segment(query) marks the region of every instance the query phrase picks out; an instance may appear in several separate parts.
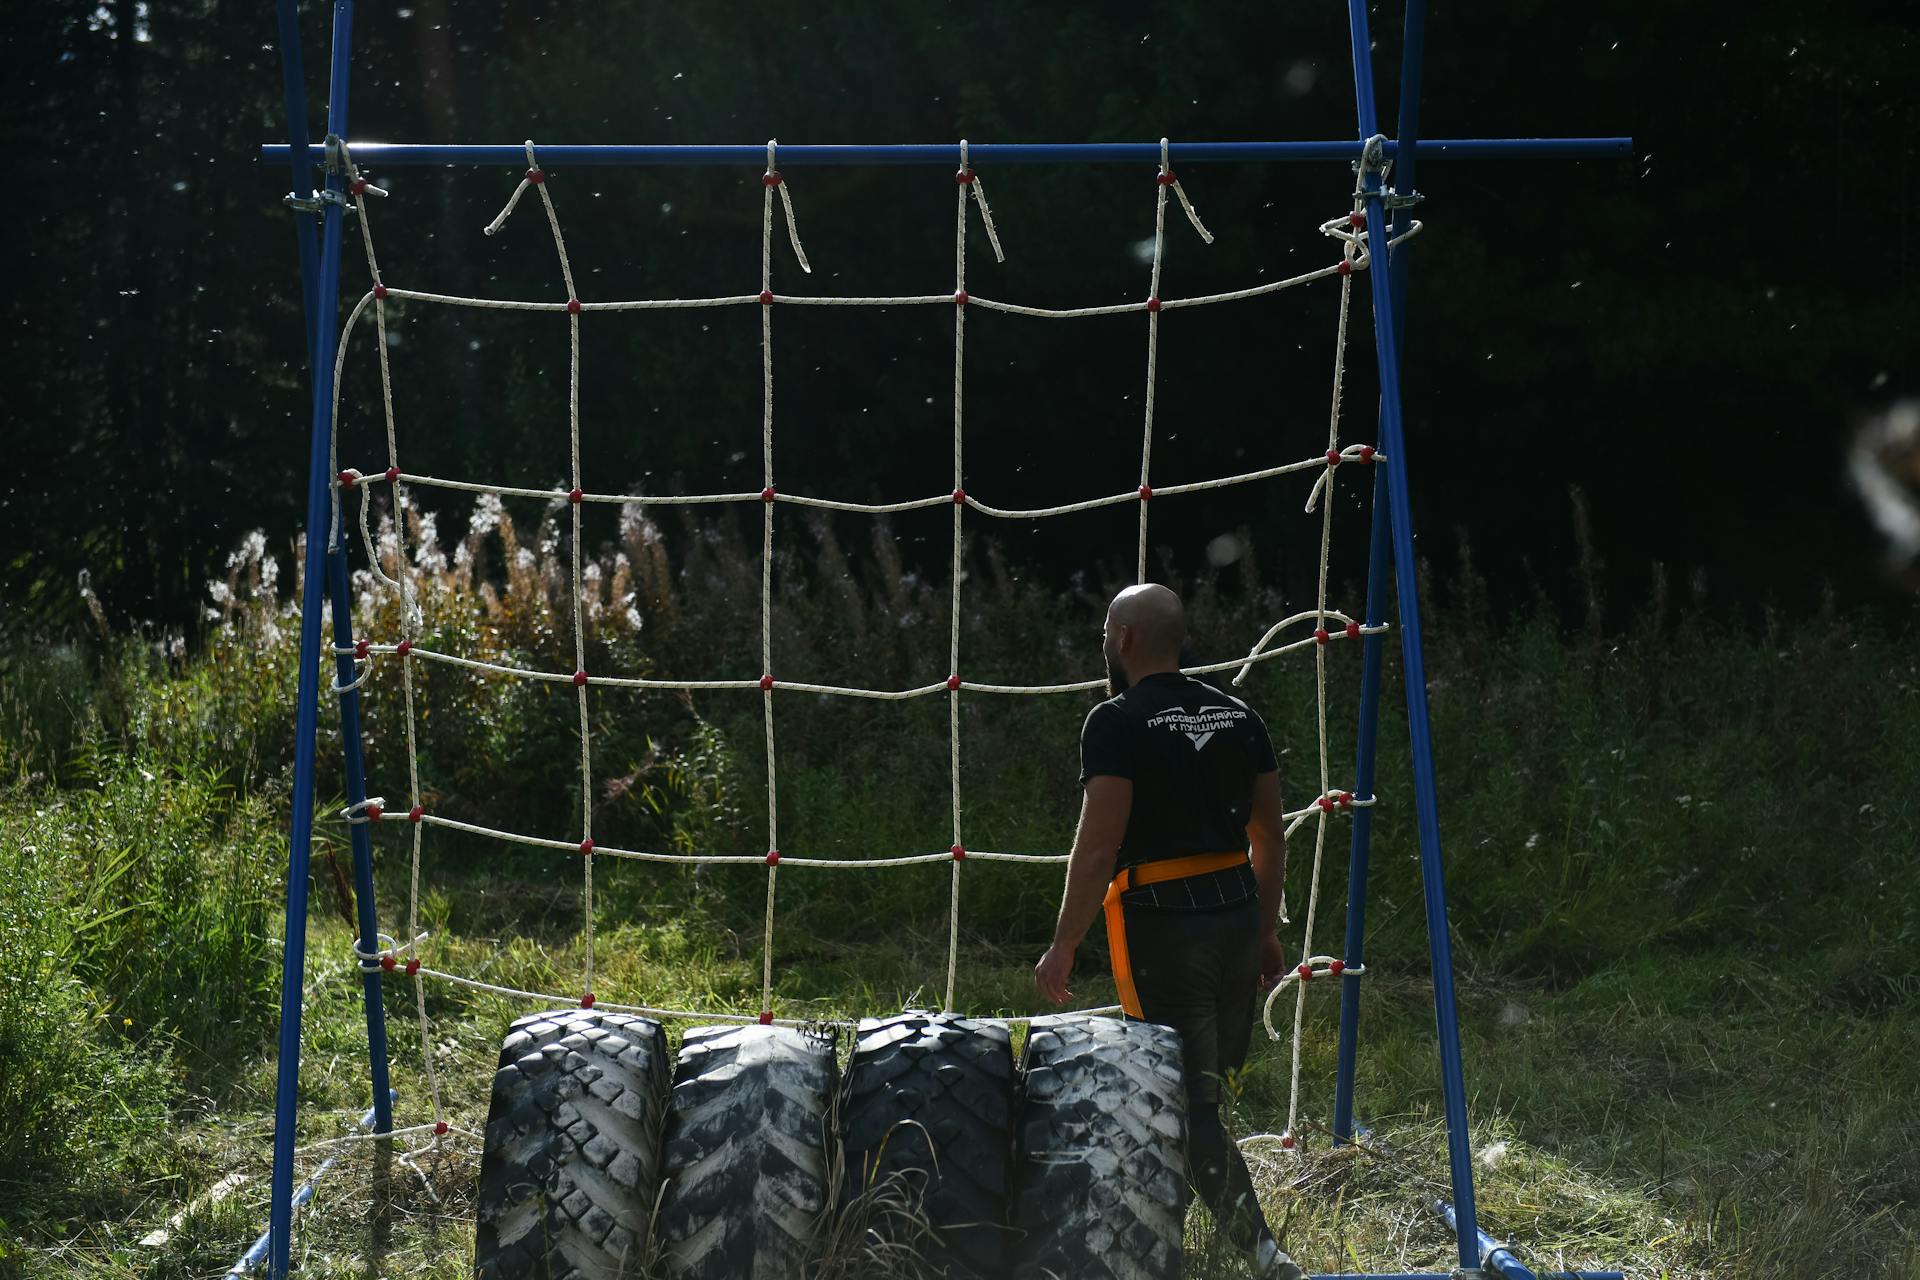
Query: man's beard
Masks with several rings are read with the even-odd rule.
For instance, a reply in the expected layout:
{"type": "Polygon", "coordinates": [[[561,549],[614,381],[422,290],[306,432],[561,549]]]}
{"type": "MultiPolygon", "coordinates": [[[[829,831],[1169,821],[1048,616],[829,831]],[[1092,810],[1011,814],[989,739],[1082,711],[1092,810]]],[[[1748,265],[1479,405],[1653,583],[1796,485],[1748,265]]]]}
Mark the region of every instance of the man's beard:
{"type": "Polygon", "coordinates": [[[1118,696],[1129,688],[1130,684],[1123,669],[1109,655],[1106,659],[1106,689],[1110,698],[1118,696]]]}

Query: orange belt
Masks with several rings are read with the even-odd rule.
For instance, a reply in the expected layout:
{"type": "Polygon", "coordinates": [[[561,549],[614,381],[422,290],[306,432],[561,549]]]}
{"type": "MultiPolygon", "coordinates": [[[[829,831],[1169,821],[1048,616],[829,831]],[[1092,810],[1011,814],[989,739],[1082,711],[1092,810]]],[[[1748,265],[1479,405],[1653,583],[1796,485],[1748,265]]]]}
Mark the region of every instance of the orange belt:
{"type": "Polygon", "coordinates": [[[1133,983],[1121,895],[1129,889],[1230,869],[1249,861],[1245,850],[1225,853],[1206,853],[1150,862],[1124,868],[1112,880],[1103,900],[1112,969],[1122,1009],[1134,1018],[1144,1017],[1133,983]]]}

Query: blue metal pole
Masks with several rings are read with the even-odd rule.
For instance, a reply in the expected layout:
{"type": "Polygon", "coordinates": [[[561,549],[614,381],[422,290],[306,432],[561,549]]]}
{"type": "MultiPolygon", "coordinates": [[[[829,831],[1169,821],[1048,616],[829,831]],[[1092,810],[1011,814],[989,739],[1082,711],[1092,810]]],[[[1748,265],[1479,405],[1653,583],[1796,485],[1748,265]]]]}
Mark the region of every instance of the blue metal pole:
{"type": "MultiPolygon", "coordinates": [[[[1452,1185],[1457,1216],[1458,1253],[1463,1269],[1477,1266],[1478,1254],[1463,1072],[1437,810],[1437,786],[1432,749],[1421,634],[1399,377],[1399,355],[1391,270],[1370,272],[1380,386],[1381,443],[1386,455],[1387,480],[1419,838],[1452,1185]]],[[[1359,125],[1363,140],[1378,134],[1365,0],[1349,0],[1349,17],[1359,125]]],[[[1370,164],[1362,173],[1369,228],[1388,227],[1379,170],[1370,164]]]]}
{"type": "MultiPolygon", "coordinates": [[[[1336,1144],[1353,1140],[1354,1086],[1355,1079],[1373,807],[1353,809],[1349,873],[1349,897],[1345,929],[1344,962],[1349,973],[1342,978],[1333,1132],[1336,1144]]],[[[1377,727],[1385,634],[1373,631],[1364,638],[1354,787],[1359,797],[1375,796],[1377,727]]],[[[1390,551],[1385,469],[1375,466],[1365,618],[1369,627],[1377,626],[1384,615],[1390,551]]]]}
{"type": "MultiPolygon", "coordinates": [[[[363,968],[362,975],[373,1105],[376,1115],[375,1132],[384,1133],[392,1130],[388,1057],[381,970],[363,968]]],[[[355,679],[350,591],[346,555],[346,520],[343,514],[338,542],[328,552],[328,572],[336,650],[337,683],[344,688],[355,679]]],[[[379,941],[369,825],[362,823],[350,826],[359,951],[370,955],[379,949],[379,941]]],[[[356,805],[366,798],[358,690],[350,690],[340,695],[341,734],[347,800],[356,805]]]]}
{"type": "MultiPolygon", "coordinates": [[[[1355,809],[1351,843],[1345,965],[1356,973],[1342,983],[1333,1132],[1336,1143],[1350,1140],[1353,1134],[1353,1099],[1361,989],[1359,969],[1364,965],[1364,936],[1368,888],[1372,808],[1355,809]]],[[[1400,147],[1395,167],[1396,179],[1411,194],[1417,154],[1420,91],[1423,76],[1426,0],[1406,0],[1400,97],[1400,147]]],[[[1370,797],[1375,794],[1378,705],[1384,637],[1376,632],[1363,641],[1361,696],[1355,775],[1356,793],[1370,797]]],[[[1372,501],[1372,522],[1365,617],[1368,627],[1377,626],[1384,611],[1389,548],[1388,509],[1384,472],[1376,469],[1372,501]]],[[[1407,256],[1403,248],[1389,251],[1388,267],[1394,302],[1393,320],[1396,338],[1404,352],[1407,285],[1407,256]]],[[[1388,229],[1387,241],[1401,229],[1401,211],[1395,210],[1395,224],[1388,229]]]]}
{"type": "MultiPolygon", "coordinates": [[[[324,355],[332,348],[336,328],[341,246],[341,203],[329,202],[324,206],[319,251],[318,287],[309,297],[313,393],[299,678],[296,705],[296,755],[291,821],[275,1113],[274,1166],[271,1182],[269,1276],[281,1280],[288,1271],[304,968],[317,740],[318,683],[321,671],[321,618],[332,479],[328,467],[332,364],[324,355]]],[[[342,137],[346,130],[348,47],[351,33],[351,0],[336,0],[329,105],[329,132],[342,137]]],[[[280,0],[282,31],[297,30],[296,0],[280,0]]],[[[328,172],[325,186],[336,193],[343,190],[339,173],[328,172]]],[[[304,119],[290,122],[290,129],[304,135],[304,119]]]]}
{"type": "MultiPolygon", "coordinates": [[[[589,145],[556,143],[539,146],[543,166],[590,165],[748,166],[765,164],[766,144],[672,145],[589,145]]],[[[1159,164],[1159,142],[1132,143],[970,143],[969,163],[980,165],[1081,163],[1159,164]]],[[[1579,138],[1440,139],[1420,142],[1423,154],[1473,159],[1631,156],[1631,137],[1579,138]]],[[[957,143],[889,145],[835,144],[782,144],[777,155],[782,168],[830,165],[937,165],[953,169],[961,162],[957,143]]],[[[1362,146],[1353,140],[1236,142],[1174,142],[1168,158],[1175,164],[1218,162],[1355,160],[1362,146]]],[[[415,144],[352,142],[351,150],[360,166],[525,165],[524,144],[415,144]]],[[[288,148],[266,144],[260,153],[267,162],[286,163],[288,148]]],[[[1394,159],[1400,147],[1389,139],[1385,154],[1394,159]]]]}

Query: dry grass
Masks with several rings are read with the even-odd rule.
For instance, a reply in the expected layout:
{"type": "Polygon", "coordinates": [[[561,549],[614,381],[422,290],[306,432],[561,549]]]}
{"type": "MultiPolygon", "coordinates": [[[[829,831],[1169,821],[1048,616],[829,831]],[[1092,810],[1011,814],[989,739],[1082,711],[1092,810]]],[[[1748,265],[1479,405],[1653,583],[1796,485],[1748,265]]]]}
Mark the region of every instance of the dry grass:
{"type": "MultiPolygon", "coordinates": [[[[904,1280],[918,1280],[935,1275],[927,1258],[940,1240],[924,1204],[930,1181],[926,1170],[898,1169],[882,1174],[877,1170],[887,1144],[903,1124],[926,1130],[911,1120],[894,1125],[861,1174],[859,1192],[843,1199],[839,1193],[846,1180],[845,1152],[837,1141],[829,1140],[828,1184],[835,1198],[822,1218],[805,1274],[809,1280],[854,1280],[874,1276],[897,1276],[904,1280]]],[[[843,1091],[835,1091],[828,1121],[829,1135],[837,1131],[843,1091]]]]}
{"type": "MultiPolygon", "coordinates": [[[[1895,1095],[1836,1125],[1818,1120],[1822,1082],[1794,1078],[1792,1063],[1755,1064],[1753,1030],[1724,1022],[1699,1029],[1704,1052],[1750,1066],[1689,1106],[1698,1122],[1690,1134],[1660,1098],[1696,1064],[1675,1057],[1667,1081],[1640,1074],[1650,1045],[1672,1044],[1680,1020],[1648,1010],[1631,1035],[1595,1023],[1574,998],[1475,984],[1462,991],[1474,1120],[1472,1139],[1481,1224],[1538,1268],[1618,1268],[1637,1278],[1912,1277],[1920,1239],[1907,1197],[1914,1163],[1900,1136],[1913,1124],[1895,1095]],[[1797,1119],[1777,1132],[1746,1114],[1771,1102],[1797,1119]],[[1522,1000],[1533,1010],[1522,1035],[1501,1024],[1502,1011],[1522,1000]],[[1524,1109],[1508,1101],[1535,1089],[1559,1091],[1561,1102],[1524,1109]],[[1565,1066],[1583,1059],[1604,1083],[1575,1077],[1565,1066]],[[1611,1032],[1619,1042],[1596,1046],[1593,1035],[1611,1032]]],[[[1403,979],[1371,989],[1359,1093],[1378,1140],[1363,1148],[1330,1149],[1323,1129],[1310,1123],[1301,1155],[1258,1144],[1248,1152],[1264,1207],[1283,1243],[1310,1271],[1448,1271],[1453,1237],[1426,1206],[1446,1193],[1446,1149],[1433,1080],[1431,1022],[1420,983],[1403,979]]],[[[456,1143],[443,1159],[379,1167],[373,1148],[357,1146],[330,1175],[298,1238],[307,1275],[463,1275],[469,1260],[476,1153],[456,1143]]],[[[239,1167],[249,1177],[243,1192],[185,1228],[160,1255],[116,1246],[170,1210],[158,1201],[138,1208],[120,1225],[100,1223],[58,1256],[69,1274],[186,1277],[224,1266],[263,1216],[270,1060],[261,1060],[227,1108],[241,1123],[207,1112],[184,1126],[181,1145],[210,1171],[239,1167]]],[[[817,1276],[915,1275],[930,1234],[913,1177],[877,1181],[825,1218],[817,1276]]],[[[344,962],[332,961],[310,1001],[304,1141],[339,1131],[359,1095],[362,1035],[357,986],[344,962]]],[[[518,1005],[431,989],[436,1059],[456,1123],[478,1130],[497,1036],[518,1005]]],[[[753,954],[669,936],[650,943],[631,935],[604,940],[607,979],[647,989],[672,977],[687,991],[752,1003],[753,954]]],[[[937,938],[866,954],[866,989],[809,1004],[823,1018],[910,999],[923,963],[938,957],[937,938]]],[[[1261,1039],[1235,1098],[1234,1119],[1240,1132],[1278,1128],[1284,1118],[1285,1053],[1261,1039]]],[[[514,982],[575,961],[572,948],[472,940],[452,944],[461,967],[514,982]]],[[[967,956],[994,1006],[1017,1012],[1028,980],[1023,956],[986,947],[967,956]]],[[[1189,1226],[1190,1275],[1215,1280],[1246,1275],[1196,1207],[1189,1226]]],[[[404,1004],[394,1004],[395,1059],[404,1120],[420,1117],[419,1048],[404,1004]]],[[[1309,1038],[1307,1115],[1323,1116],[1331,1095],[1331,1024],[1320,1010],[1309,1038]]],[[[1913,1026],[1885,1025],[1871,1046],[1854,1027],[1854,1050],[1872,1060],[1920,1047],[1913,1026]]],[[[790,979],[801,991],[838,973],[831,955],[816,974],[800,946],[790,979]]],[[[317,955],[337,955],[348,934],[331,920],[316,927],[317,955]]],[[[1101,999],[1097,978],[1083,994],[1101,999]]]]}

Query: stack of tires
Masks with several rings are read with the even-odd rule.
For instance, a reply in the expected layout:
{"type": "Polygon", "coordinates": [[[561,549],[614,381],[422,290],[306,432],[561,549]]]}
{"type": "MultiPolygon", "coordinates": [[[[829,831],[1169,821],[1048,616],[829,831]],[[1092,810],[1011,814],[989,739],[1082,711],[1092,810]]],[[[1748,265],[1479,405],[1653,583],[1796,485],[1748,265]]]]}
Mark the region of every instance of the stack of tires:
{"type": "Polygon", "coordinates": [[[814,1274],[944,1276],[959,1280],[1086,1278],[1170,1280],[1180,1274],[1182,1228],[1187,1204],[1185,1107],[1178,1035],[1167,1028],[1076,1014],[1033,1025],[1017,1068],[1005,1026],[918,1011],[860,1023],[843,1074],[832,1034],[761,1025],[696,1027],[684,1036],[669,1089],[666,1038],[658,1023],[631,1015],[570,1009],[514,1022],[503,1046],[489,1110],[479,1192],[475,1274],[483,1280],[594,1280],[657,1275],[675,1280],[782,1280],[814,1274]]]}

